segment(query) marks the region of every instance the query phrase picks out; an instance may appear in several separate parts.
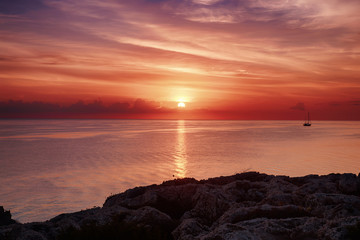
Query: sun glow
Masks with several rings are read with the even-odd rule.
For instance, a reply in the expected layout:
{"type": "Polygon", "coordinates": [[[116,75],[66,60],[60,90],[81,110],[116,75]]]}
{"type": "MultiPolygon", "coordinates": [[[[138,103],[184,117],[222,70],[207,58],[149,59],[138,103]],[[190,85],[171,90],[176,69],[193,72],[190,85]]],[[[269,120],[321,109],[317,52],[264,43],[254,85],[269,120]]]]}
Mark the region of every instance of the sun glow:
{"type": "Polygon", "coordinates": [[[184,102],[179,102],[177,106],[179,107],[177,108],[185,108],[185,106],[186,106],[184,102]]]}

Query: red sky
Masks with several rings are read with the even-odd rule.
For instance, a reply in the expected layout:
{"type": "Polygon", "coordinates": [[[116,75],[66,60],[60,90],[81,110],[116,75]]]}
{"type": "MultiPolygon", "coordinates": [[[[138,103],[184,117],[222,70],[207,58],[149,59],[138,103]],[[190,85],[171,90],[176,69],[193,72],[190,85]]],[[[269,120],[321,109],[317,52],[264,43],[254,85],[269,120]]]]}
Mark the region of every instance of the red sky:
{"type": "Polygon", "coordinates": [[[302,119],[306,111],[310,111],[314,119],[360,120],[360,14],[360,2],[356,0],[150,0],[84,0],[80,1],[64,0],[1,0],[0,5],[0,111],[1,117],[28,116],[65,116],[82,117],[86,114],[98,117],[139,118],[302,119]],[[180,99],[188,105],[182,110],[177,109],[177,103],[180,99]],[[109,107],[116,103],[125,104],[125,108],[109,107]],[[94,108],[94,101],[102,107],[94,108]],[[80,100],[84,105],[76,105],[80,100]]]}

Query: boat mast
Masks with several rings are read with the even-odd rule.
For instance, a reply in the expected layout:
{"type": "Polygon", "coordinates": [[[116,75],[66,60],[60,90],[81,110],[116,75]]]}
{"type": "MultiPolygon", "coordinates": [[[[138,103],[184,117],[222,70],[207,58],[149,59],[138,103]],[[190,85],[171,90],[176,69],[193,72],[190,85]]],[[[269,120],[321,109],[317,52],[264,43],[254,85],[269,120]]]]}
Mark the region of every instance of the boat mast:
{"type": "Polygon", "coordinates": [[[308,111],[307,121],[306,118],[306,114],[305,117],[305,121],[303,125],[304,126],[311,126],[310,119],[310,114],[308,111]]]}

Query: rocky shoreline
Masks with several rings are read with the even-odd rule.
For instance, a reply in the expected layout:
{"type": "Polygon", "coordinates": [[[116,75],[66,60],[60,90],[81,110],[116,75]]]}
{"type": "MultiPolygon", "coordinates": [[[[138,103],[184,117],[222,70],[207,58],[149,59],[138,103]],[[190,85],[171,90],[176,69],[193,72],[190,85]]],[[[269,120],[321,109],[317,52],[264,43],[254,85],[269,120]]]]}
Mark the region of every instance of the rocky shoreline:
{"type": "Polygon", "coordinates": [[[103,206],[78,212],[60,215],[50,220],[44,222],[23,224],[15,222],[7,217],[7,222],[0,227],[0,239],[30,239],[35,240],[54,239],[167,239],[188,240],[197,239],[206,240],[239,239],[360,239],[360,175],[350,174],[331,174],[323,176],[313,175],[298,177],[277,176],[262,174],[255,172],[248,172],[231,176],[214,178],[199,181],[190,178],[171,180],[158,185],[130,189],[122,193],[108,197],[103,206]]]}

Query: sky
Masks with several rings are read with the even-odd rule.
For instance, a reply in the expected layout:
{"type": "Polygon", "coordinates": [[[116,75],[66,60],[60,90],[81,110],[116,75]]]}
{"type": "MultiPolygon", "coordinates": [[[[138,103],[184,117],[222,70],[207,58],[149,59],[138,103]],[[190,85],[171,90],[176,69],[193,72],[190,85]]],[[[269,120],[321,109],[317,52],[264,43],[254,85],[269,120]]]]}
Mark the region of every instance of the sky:
{"type": "Polygon", "coordinates": [[[303,119],[307,112],[311,113],[312,119],[329,120],[360,120],[360,14],[360,0],[134,0],[130,1],[110,0],[0,0],[0,117],[148,118],[171,119],[303,119]],[[185,102],[186,108],[178,108],[178,102],[185,102]]]}

